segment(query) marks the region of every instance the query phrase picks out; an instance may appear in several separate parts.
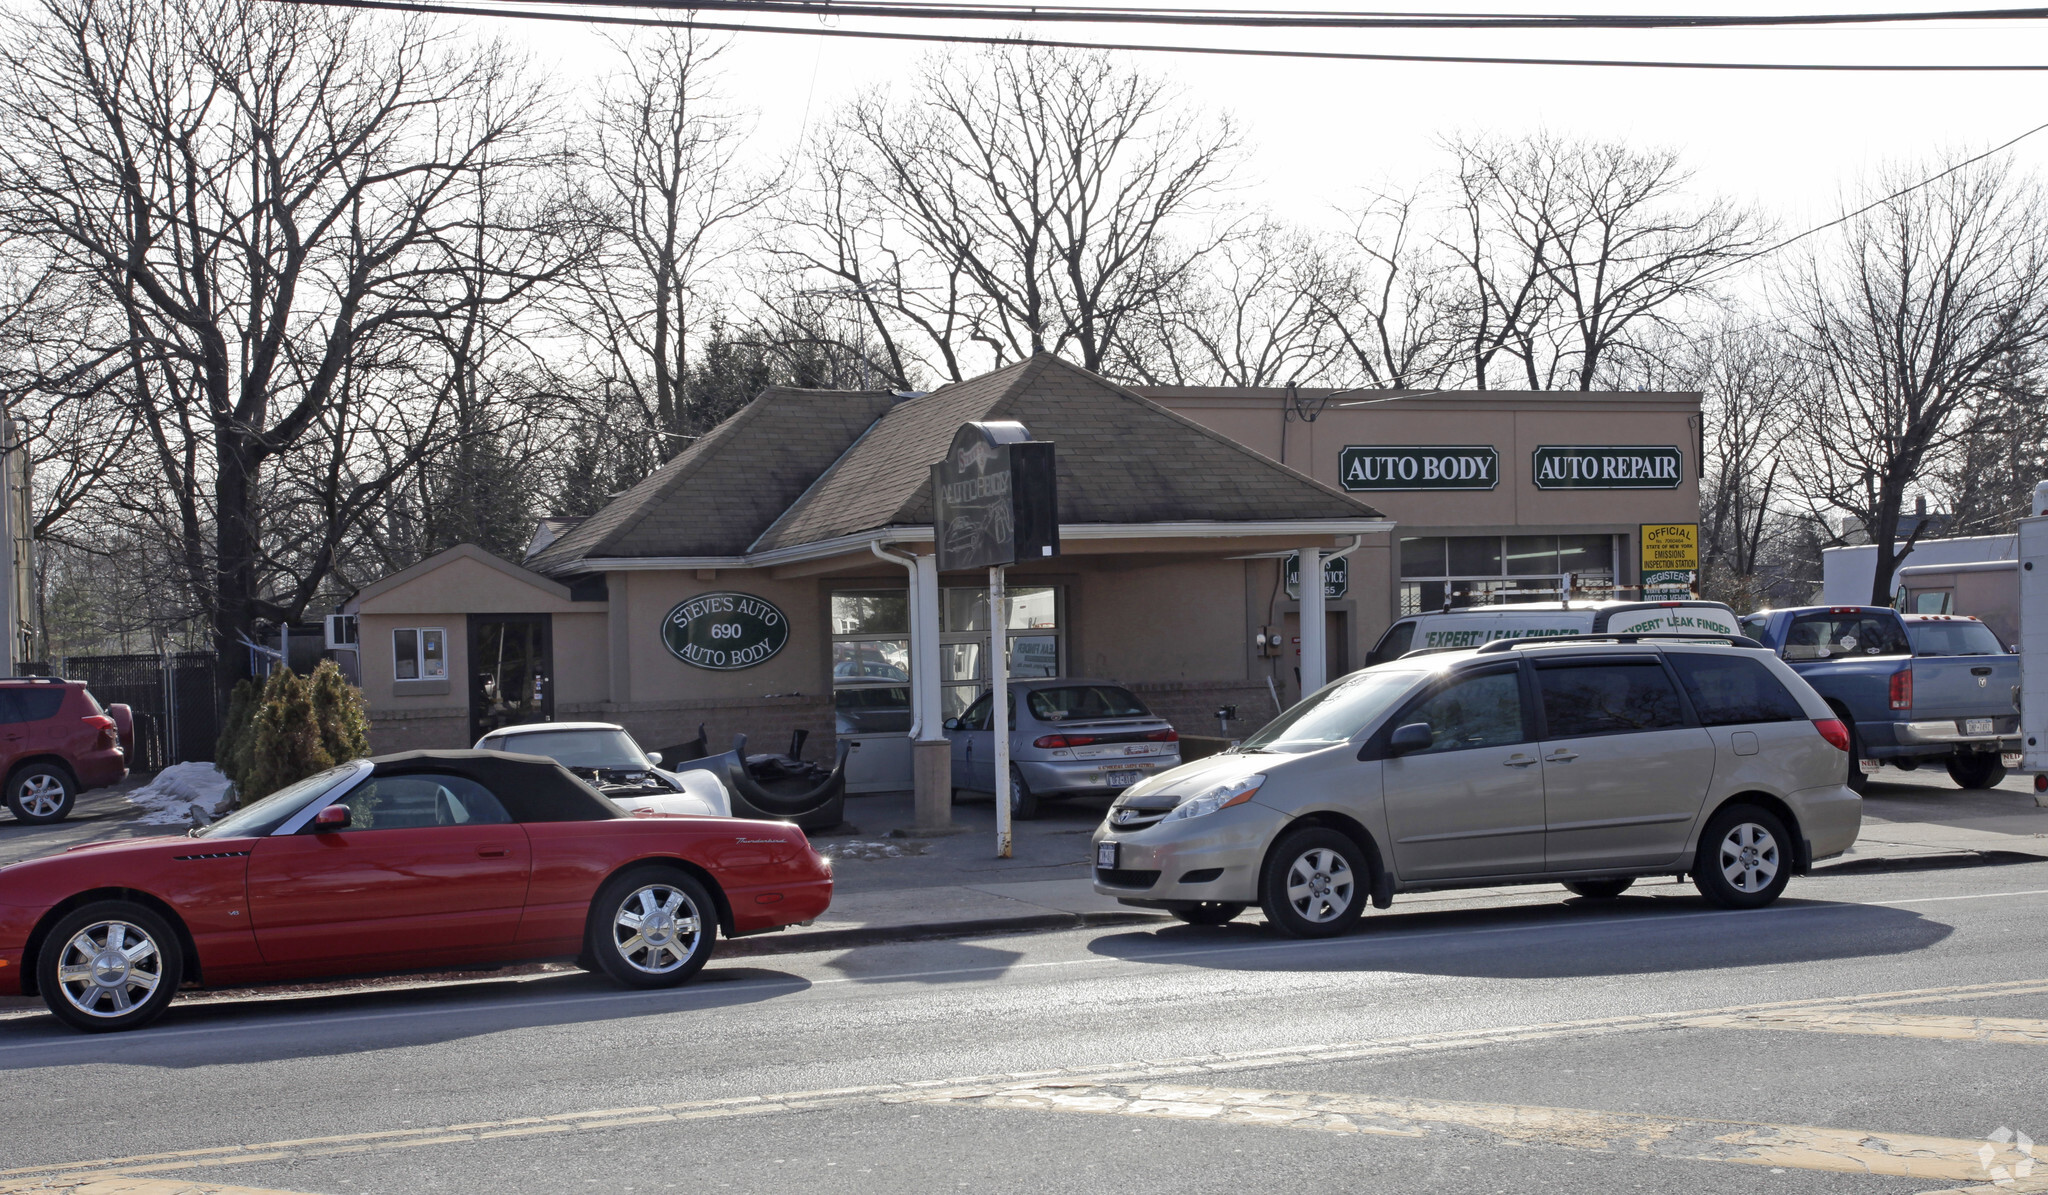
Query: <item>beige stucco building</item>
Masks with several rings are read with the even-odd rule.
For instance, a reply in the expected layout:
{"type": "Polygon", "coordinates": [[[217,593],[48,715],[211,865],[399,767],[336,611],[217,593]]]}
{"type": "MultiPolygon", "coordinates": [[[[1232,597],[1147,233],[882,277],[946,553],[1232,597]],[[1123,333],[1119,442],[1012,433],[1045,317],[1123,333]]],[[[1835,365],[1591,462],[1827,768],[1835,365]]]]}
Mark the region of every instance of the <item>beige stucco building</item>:
{"type": "Polygon", "coordinates": [[[1697,505],[1696,396],[1508,394],[1291,396],[1274,390],[1130,390],[1046,355],[923,396],[772,389],[587,521],[552,521],[521,563],[460,546],[364,589],[344,609],[359,616],[360,671],[379,751],[465,744],[506,721],[593,719],[622,723],[652,750],[693,739],[701,723],[716,749],[738,732],[777,747],[800,727],[818,744],[847,741],[852,791],[945,785],[942,719],[966,706],[987,676],[987,574],[940,574],[933,554],[929,470],[964,421],[1015,420],[1057,448],[1061,554],[1011,567],[1006,635],[1013,674],[1105,677],[1124,683],[1188,734],[1217,734],[1216,710],[1235,705],[1240,735],[1321,679],[1355,666],[1404,604],[1555,591],[1565,576],[1584,595],[1634,585],[1638,524],[1693,522],[1697,505]],[[1286,579],[1291,572],[1330,572],[1322,613],[1304,630],[1286,579]],[[1434,489],[1396,488],[1405,467],[1434,489]],[[1545,468],[1573,488],[1539,488],[1545,468]]]}

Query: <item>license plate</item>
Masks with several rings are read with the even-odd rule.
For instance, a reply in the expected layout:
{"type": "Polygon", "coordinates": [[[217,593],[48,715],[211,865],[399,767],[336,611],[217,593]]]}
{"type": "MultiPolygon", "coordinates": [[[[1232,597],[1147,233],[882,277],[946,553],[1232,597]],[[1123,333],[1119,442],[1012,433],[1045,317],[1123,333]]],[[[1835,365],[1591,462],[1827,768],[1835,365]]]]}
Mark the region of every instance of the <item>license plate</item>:
{"type": "Polygon", "coordinates": [[[1106,842],[1098,844],[1096,864],[1099,869],[1114,870],[1118,867],[1119,844],[1114,842],[1106,842]]]}
{"type": "Polygon", "coordinates": [[[1110,771],[1105,773],[1106,783],[1113,786],[1127,787],[1139,783],[1144,777],[1143,771],[1126,770],[1124,771],[1110,771]]]}
{"type": "Polygon", "coordinates": [[[1993,718],[1971,718],[1964,721],[1964,734],[1973,736],[1993,734],[1993,718]]]}
{"type": "Polygon", "coordinates": [[[1861,772],[1867,775],[1875,774],[1880,770],[1881,764],[1880,760],[1866,758],[1858,760],[1858,765],[1861,772]]]}
{"type": "Polygon", "coordinates": [[[2013,752],[2001,754],[2001,762],[2004,767],[2014,769],[2022,766],[2024,758],[2023,753],[2013,752]]]}

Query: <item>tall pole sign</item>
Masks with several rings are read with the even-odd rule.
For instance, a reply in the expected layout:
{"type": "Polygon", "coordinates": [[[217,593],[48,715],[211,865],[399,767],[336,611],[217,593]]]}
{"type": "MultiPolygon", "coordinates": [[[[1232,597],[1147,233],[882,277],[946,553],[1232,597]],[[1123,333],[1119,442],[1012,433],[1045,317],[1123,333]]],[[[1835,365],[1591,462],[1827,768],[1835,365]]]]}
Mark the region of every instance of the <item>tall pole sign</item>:
{"type": "Polygon", "coordinates": [[[931,466],[935,543],[940,571],[988,568],[991,702],[990,726],[993,734],[998,858],[1012,857],[1011,788],[1005,567],[1018,562],[1059,556],[1056,474],[1052,442],[1032,441],[1023,425],[1013,421],[966,422],[957,430],[945,459],[931,466]]]}

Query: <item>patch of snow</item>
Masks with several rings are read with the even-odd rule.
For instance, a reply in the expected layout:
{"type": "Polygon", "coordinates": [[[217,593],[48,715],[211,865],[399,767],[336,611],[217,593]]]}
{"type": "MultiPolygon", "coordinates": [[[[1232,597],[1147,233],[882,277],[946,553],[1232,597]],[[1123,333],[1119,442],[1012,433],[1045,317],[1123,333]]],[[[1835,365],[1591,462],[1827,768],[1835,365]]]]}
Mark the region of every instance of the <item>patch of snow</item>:
{"type": "Polygon", "coordinates": [[[211,762],[186,762],[172,765],[162,770],[145,785],[124,794],[127,800],[147,811],[138,821],[142,824],[161,825],[186,824],[192,821],[192,810],[196,807],[210,816],[217,816],[226,810],[230,782],[211,762]]]}

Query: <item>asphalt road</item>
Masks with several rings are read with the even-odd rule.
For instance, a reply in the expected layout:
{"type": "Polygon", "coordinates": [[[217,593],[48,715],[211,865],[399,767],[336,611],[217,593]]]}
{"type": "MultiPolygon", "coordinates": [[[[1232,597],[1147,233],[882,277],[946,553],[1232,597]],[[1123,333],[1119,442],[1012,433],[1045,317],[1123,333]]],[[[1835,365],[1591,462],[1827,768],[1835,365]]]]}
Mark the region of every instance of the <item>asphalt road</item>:
{"type": "Polygon", "coordinates": [[[205,1191],[216,1185],[315,1193],[444,1191],[1254,1191],[1879,1192],[2048,1190],[2048,1105],[2037,1077],[2048,1054],[2048,862],[1808,877],[1771,910],[1721,913],[1667,883],[1603,905],[1536,891],[1509,899],[1402,901],[1336,942],[1283,942],[1257,926],[1092,931],[927,942],[719,962],[681,991],[636,995],[576,974],[364,993],[180,1002],[151,1030],[112,1037],[74,1036],[40,1013],[0,1017],[0,1190],[205,1191]],[[2032,1174],[2012,1130],[2043,1138],[2042,1174],[2032,1174]]]}

